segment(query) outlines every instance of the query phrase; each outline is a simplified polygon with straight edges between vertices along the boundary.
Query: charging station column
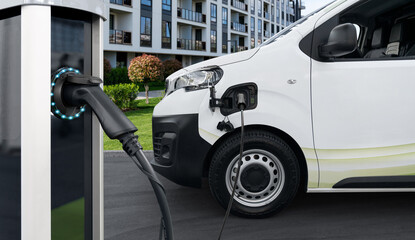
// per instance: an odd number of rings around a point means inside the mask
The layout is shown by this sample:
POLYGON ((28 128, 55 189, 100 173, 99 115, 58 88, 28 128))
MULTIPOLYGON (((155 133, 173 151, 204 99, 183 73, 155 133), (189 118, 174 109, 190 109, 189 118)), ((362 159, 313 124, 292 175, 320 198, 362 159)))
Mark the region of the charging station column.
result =
POLYGON ((86 108, 81 117, 72 121, 59 120, 51 114, 51 77, 53 72, 62 67, 73 67, 88 75, 102 76, 103 69, 102 26, 104 9, 102 0, 74 0, 70 1, 52 0, 1 0, 0 5, 0 239, 16 240, 21 239, 58 240, 73 239, 98 240, 103 239, 103 160, 102 133, 98 120, 90 109, 86 108))

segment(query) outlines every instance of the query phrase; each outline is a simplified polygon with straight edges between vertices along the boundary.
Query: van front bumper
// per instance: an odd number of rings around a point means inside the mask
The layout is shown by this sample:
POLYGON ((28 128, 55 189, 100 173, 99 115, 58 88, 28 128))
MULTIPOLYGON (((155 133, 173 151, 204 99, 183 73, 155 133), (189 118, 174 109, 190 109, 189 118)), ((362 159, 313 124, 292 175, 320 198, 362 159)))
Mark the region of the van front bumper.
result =
POLYGON ((158 117, 153 117, 152 121, 153 135, 154 160, 152 164, 156 172, 176 183, 181 185, 195 187, 200 187, 203 174, 204 162, 211 145, 200 137, 198 129, 198 114, 186 114, 184 115, 177 115, 158 117))

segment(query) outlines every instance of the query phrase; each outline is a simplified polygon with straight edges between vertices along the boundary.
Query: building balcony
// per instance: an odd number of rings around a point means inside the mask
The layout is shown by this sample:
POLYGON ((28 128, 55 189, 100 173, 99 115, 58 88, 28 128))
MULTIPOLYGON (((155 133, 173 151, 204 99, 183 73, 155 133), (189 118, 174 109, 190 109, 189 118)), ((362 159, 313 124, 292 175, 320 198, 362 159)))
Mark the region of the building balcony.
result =
POLYGON ((132 0, 110 0, 110 3, 120 5, 131 7, 132 7, 132 0))
POLYGON ((268 20, 270 20, 270 14, 269 13, 264 11, 264 18, 268 20))
POLYGON ((124 44, 131 45, 132 43, 132 36, 131 32, 124 31, 120 30, 109 30, 109 43, 114 44, 124 44))
POLYGON ((248 47, 242 46, 238 46, 232 45, 231 48, 231 53, 240 52, 248 50, 248 47))
POLYGON ((262 35, 266 38, 269 38, 270 36, 270 32, 266 30, 265 29, 263 34, 265 35, 262 35))
POLYGON ((180 18, 191 21, 201 23, 206 23, 206 15, 201 13, 196 12, 189 10, 181 8, 178 8, 177 11, 177 16, 180 18))
POLYGON ((231 22, 231 29, 239 32, 246 33, 248 32, 248 26, 247 24, 243 24, 235 22, 231 22))
POLYGON ((202 51, 206 51, 206 42, 202 41, 187 39, 182 39, 178 38, 177 41, 177 49, 187 50, 202 51))
POLYGON ((231 0, 231 6, 232 6, 243 11, 248 11, 248 5, 243 2, 236 0, 231 0))

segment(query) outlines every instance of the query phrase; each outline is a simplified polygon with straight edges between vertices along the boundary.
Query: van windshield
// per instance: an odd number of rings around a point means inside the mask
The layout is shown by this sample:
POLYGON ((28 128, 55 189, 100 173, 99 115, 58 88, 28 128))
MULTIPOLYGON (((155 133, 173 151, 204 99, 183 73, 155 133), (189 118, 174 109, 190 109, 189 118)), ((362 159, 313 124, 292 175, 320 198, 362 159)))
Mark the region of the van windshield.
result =
POLYGON ((295 22, 290 25, 269 39, 259 46, 260 47, 265 46, 275 41, 279 38, 287 34, 291 31, 291 29, 306 21, 307 20, 312 16, 324 9, 328 6, 332 4, 334 2, 331 2, 323 7, 311 13, 295 22))

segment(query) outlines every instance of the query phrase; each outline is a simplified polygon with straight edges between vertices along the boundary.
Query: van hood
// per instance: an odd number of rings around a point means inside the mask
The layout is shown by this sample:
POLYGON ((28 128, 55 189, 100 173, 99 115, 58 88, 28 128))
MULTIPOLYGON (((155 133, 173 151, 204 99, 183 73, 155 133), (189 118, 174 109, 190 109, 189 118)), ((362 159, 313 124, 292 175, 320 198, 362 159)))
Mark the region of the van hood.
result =
POLYGON ((181 75, 194 70, 205 67, 212 66, 222 66, 231 64, 239 62, 245 61, 251 58, 258 52, 260 48, 257 48, 253 49, 240 52, 226 55, 218 57, 205 61, 189 66, 178 71, 169 76, 168 79, 173 79, 181 75))

